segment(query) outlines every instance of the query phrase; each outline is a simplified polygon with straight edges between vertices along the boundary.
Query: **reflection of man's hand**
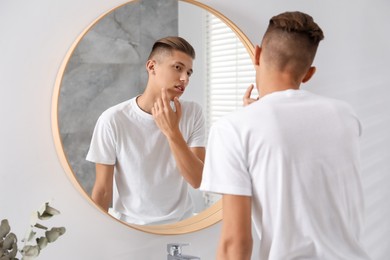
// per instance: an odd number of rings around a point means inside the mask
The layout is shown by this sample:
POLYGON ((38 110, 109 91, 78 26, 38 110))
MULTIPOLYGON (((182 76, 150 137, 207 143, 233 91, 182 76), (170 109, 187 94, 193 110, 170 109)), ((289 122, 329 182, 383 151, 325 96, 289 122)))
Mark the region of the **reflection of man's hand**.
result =
POLYGON ((176 110, 175 112, 170 105, 170 101, 169 101, 166 89, 162 88, 161 98, 158 98, 154 104, 151 111, 154 119, 157 125, 160 129, 168 138, 172 138, 176 136, 179 131, 180 133, 179 127, 179 123, 181 116, 181 105, 177 97, 174 98, 174 102, 176 110))
POLYGON ((243 97, 243 105, 246 106, 250 104, 259 100, 259 97, 255 98, 257 99, 251 98, 251 94, 254 88, 254 86, 252 83, 247 89, 243 97))

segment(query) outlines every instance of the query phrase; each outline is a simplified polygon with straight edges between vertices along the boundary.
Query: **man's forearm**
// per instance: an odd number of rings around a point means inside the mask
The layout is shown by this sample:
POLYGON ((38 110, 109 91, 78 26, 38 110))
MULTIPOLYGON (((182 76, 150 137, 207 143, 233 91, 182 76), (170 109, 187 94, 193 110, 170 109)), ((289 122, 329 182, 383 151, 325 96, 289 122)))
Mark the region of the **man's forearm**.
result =
POLYGON ((246 241, 242 243, 241 242, 236 240, 237 241, 231 241, 230 243, 225 241, 221 241, 218 249, 217 256, 217 260, 238 260, 236 259, 245 260, 249 260, 251 259, 252 249, 252 241, 246 241))
POLYGON ((183 137, 181 133, 167 139, 169 143, 173 155, 175 159, 180 172, 186 181, 194 188, 199 188, 202 178, 203 165, 203 161, 198 156, 194 154, 188 146, 183 137))
POLYGON ((91 197, 94 202, 106 211, 108 212, 110 201, 110 197, 108 193, 103 191, 99 191, 93 190, 91 197))
POLYGON ((113 178, 114 169, 114 165, 109 165, 96 163, 96 174, 95 181, 91 196, 93 201, 101 207, 107 212, 112 200, 113 178))
POLYGON ((218 250, 218 260, 250 260, 252 252, 253 243, 251 217, 251 204, 252 200, 250 196, 243 196, 224 194, 222 199, 223 203, 223 209, 222 232, 218 250))
POLYGON ((154 119, 157 125, 167 138, 173 155, 180 172, 185 180, 194 188, 198 188, 200 185, 202 177, 204 154, 204 148, 197 149, 193 148, 190 149, 184 139, 179 127, 179 123, 182 111, 181 110, 181 104, 176 96, 174 100, 176 111, 171 108, 167 94, 167 90, 163 88, 161 94, 161 98, 157 99, 151 111, 154 119), (194 154, 199 152, 199 154, 194 154))

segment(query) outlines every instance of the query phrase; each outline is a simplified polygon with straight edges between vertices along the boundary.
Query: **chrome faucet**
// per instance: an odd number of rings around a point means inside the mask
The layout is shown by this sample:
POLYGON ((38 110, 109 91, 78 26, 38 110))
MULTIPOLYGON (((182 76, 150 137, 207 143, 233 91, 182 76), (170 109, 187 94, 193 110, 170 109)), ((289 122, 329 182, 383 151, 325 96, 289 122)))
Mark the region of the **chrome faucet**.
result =
POLYGON ((171 244, 167 244, 167 252, 168 250, 167 260, 200 260, 200 258, 195 256, 185 255, 182 254, 182 246, 187 246, 190 244, 186 243, 169 243, 171 244))

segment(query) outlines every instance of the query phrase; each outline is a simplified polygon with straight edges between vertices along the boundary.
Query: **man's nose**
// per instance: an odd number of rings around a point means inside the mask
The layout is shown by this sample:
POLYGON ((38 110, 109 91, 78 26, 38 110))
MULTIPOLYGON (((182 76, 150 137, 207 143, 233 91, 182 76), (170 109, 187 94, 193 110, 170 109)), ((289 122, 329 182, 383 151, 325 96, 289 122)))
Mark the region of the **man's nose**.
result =
POLYGON ((189 75, 186 73, 182 73, 180 79, 182 81, 186 84, 189 82, 189 75))

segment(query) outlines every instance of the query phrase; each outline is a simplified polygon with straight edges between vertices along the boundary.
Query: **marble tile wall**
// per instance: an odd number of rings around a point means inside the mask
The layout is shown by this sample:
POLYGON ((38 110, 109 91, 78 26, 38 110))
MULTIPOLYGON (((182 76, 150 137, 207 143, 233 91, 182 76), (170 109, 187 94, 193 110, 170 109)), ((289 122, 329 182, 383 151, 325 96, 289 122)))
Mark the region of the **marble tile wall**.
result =
POLYGON ((145 68, 145 63, 154 42, 160 38, 172 35, 178 35, 178 0, 144 0, 130 3, 114 11, 103 18, 85 35, 76 48, 69 61, 61 85, 59 100, 59 127, 65 153, 72 169, 83 188, 90 194, 95 178, 95 171, 94 164, 85 160, 93 130, 97 119, 102 112, 109 107, 142 93, 147 81, 147 76, 145 68))

